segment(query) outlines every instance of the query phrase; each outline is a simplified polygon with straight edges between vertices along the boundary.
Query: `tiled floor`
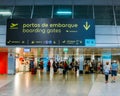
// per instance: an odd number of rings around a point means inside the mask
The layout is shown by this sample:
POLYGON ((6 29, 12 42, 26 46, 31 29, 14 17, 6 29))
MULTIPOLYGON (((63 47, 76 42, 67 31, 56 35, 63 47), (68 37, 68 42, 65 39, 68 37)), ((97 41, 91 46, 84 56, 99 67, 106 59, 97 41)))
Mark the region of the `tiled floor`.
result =
POLYGON ((88 96, 120 96, 120 76, 118 73, 117 79, 115 83, 111 83, 111 76, 109 76, 109 82, 106 84, 104 80, 104 75, 100 74, 102 75, 98 75, 96 80, 91 89, 88 96))
POLYGON ((104 81, 104 75, 88 74, 80 74, 79 76, 75 76, 75 74, 73 73, 67 73, 69 74, 65 76, 58 74, 54 74, 42 73, 38 72, 36 75, 32 75, 29 73, 19 73, 15 75, 0 75, 0 85, 1 83, 0 90, 0 96, 120 96, 120 90, 119 92, 120 86, 119 82, 120 84, 119 78, 118 81, 116 83, 112 84, 111 83, 105 84, 104 81), (97 76, 97 80, 96 78, 97 76), (113 92, 114 90, 114 94, 113 92))
MULTIPOLYGON (((68 73, 68 75, 64 76, 59 74, 55 74, 41 73, 37 72, 39 73, 35 75, 31 75, 30 73, 20 73, 12 76, 12 78, 9 78, 6 76, 6 80, 4 79, 5 82, 7 82, 5 85, 0 88, 0 96, 87 96, 93 84, 96 77, 96 75, 92 74, 87 74, 79 75, 79 77, 75 76, 75 74, 73 73, 68 73), (8 78, 8 81, 7 80, 8 78)), ((5 78, 4 76, 0 76, 1 79, 0 80, 2 80, 2 78, 5 78)))

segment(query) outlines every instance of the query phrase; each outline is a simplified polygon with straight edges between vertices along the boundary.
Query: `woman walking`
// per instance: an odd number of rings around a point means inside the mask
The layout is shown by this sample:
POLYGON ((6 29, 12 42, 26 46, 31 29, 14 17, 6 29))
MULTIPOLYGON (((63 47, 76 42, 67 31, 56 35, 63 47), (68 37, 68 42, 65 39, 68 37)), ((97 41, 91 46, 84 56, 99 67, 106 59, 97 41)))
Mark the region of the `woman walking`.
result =
POLYGON ((109 62, 106 62, 106 65, 104 65, 104 69, 105 79, 105 83, 108 83, 109 74, 110 70, 110 67, 109 62))

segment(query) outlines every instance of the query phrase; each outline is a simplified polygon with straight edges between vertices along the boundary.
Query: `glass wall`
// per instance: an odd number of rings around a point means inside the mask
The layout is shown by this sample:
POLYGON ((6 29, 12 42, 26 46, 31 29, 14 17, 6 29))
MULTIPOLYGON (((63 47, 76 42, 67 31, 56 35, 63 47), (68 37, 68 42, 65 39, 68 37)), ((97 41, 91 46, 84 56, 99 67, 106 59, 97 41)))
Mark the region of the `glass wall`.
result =
POLYGON ((13 13, 12 18, 30 18, 31 16, 31 14, 32 6, 16 6, 14 9, 13 13))
POLYGON ((12 15, 13 7, 9 6, 0 6, 0 25, 6 25, 7 20, 9 17, 10 19, 12 15))
POLYGON ((78 6, 74 6, 74 18, 84 18, 88 19, 91 18, 92 20, 93 16, 93 10, 92 6, 86 5, 87 6, 82 6, 76 5, 78 6))
POLYGON ((114 25, 114 21, 113 10, 112 6, 94 6, 95 18, 95 24, 98 25, 114 25))
POLYGON ((95 18, 95 24, 98 25, 115 25, 115 21, 117 24, 118 25, 120 25, 120 6, 106 6, 108 5, 104 6, 103 5, 99 6, 85 5, 46 5, 38 6, 40 5, 35 5, 33 6, 1 6, 0 9, 0 25, 6 25, 6 22, 8 18, 86 18, 84 19, 93 18, 91 19, 95 18))
POLYGON ((117 26, 118 25, 120 25, 120 6, 115 6, 115 11, 116 15, 115 13, 116 19, 117 26))
POLYGON ((52 6, 35 6, 34 8, 33 17, 31 18, 51 18, 52 6))

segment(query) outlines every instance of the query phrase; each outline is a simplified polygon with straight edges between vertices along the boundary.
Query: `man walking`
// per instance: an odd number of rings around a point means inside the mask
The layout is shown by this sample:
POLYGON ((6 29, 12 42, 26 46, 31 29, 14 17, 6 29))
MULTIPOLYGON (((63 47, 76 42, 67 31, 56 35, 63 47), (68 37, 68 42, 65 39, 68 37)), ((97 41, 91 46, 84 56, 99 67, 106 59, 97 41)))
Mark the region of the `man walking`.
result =
POLYGON ((111 64, 111 71, 112 81, 110 82, 114 83, 116 80, 117 73, 118 69, 118 65, 116 61, 112 61, 114 62, 111 64))

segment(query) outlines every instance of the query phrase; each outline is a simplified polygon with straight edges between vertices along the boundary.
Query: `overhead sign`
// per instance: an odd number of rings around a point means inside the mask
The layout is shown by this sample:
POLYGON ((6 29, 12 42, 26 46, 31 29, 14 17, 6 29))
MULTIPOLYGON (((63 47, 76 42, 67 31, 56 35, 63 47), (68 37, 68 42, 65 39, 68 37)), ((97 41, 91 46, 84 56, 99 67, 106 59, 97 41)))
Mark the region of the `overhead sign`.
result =
POLYGON ((68 52, 68 48, 64 48, 63 50, 64 52, 68 52))
POLYGON ((102 55, 102 59, 111 59, 112 58, 111 55, 112 57, 111 53, 112 52, 103 52, 102 55))
POLYGON ((8 19, 7 24, 7 30, 6 45, 52 45, 61 45, 61 46, 65 45, 82 46, 95 46, 95 27, 94 20, 92 19, 51 19, 41 18, 39 19, 8 19))

